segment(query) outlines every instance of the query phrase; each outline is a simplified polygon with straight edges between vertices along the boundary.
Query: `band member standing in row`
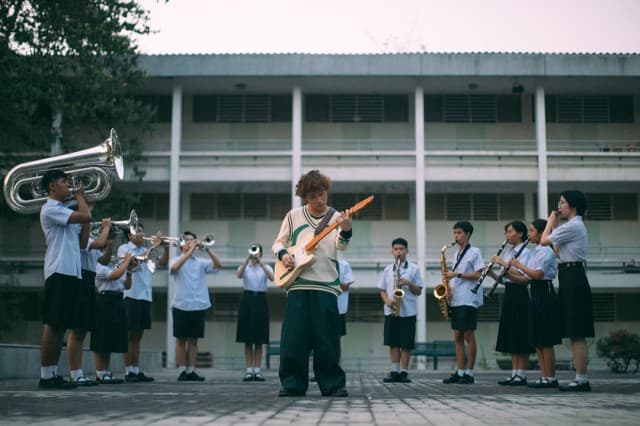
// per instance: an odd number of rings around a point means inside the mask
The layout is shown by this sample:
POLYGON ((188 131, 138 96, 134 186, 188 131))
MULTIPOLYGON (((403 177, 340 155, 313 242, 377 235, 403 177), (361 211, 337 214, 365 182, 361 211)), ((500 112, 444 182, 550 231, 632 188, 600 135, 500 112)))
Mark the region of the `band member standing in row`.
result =
POLYGON ((204 248, 210 259, 197 258, 193 255, 194 251, 201 246, 194 233, 186 230, 183 234, 182 252, 180 256, 172 258, 170 262, 170 271, 175 287, 174 297, 171 304, 173 319, 173 335, 176 339, 176 362, 179 372, 178 381, 205 381, 204 377, 198 375, 195 371, 198 349, 197 340, 204 337, 205 319, 205 311, 211 307, 210 298, 205 274, 216 273, 223 267, 220 260, 213 250, 208 247, 204 248))
POLYGON ((263 248, 260 244, 254 243, 250 247, 249 254, 237 271, 237 277, 243 280, 244 292, 239 306, 236 342, 244 343, 244 349, 246 373, 242 381, 265 381, 261 372, 262 346, 269 343, 269 312, 267 298, 268 281, 274 281, 273 269, 262 261, 263 248))
POLYGON ((557 212, 553 211, 549 217, 541 238, 541 245, 546 246, 553 246, 558 256, 559 289, 558 296, 562 318, 563 330, 562 337, 567 337, 571 339, 572 345, 573 359, 576 371, 575 379, 568 384, 560 387, 561 391, 591 391, 587 375, 588 353, 586 342, 586 337, 594 337, 594 321, 591 291, 585 270, 587 243, 587 231, 582 218, 585 212, 587 204, 584 194, 576 190, 568 190, 561 193, 557 212), (560 219, 568 221, 561 225, 560 219))
POLYGON ((341 230, 334 229, 317 244, 314 254, 318 260, 308 266, 288 288, 287 299, 281 335, 281 352, 279 374, 282 387, 278 395, 284 397, 305 395, 308 388, 309 353, 313 350, 313 364, 315 376, 323 396, 348 397, 345 374, 339 364, 340 352, 339 317, 336 298, 340 292, 338 271, 336 266, 337 250, 346 250, 352 235, 352 221, 348 212, 338 213, 327 205, 330 179, 315 169, 300 177, 296 187, 296 194, 304 201, 304 205, 288 212, 283 221, 277 237, 272 247, 273 254, 288 268, 293 267, 296 263, 286 248, 313 237, 315 229, 337 221, 341 230))
POLYGON ((553 346, 562 342, 560 329, 558 325, 560 323, 558 303, 552 280, 557 276, 557 268, 555 254, 551 248, 540 245, 540 238, 546 226, 547 221, 543 219, 537 219, 528 226, 528 237, 530 242, 536 245, 527 264, 515 258, 510 259, 509 263, 514 267, 519 269, 525 273, 526 277, 512 276, 513 281, 529 283, 531 296, 530 317, 530 333, 531 343, 535 348, 542 376, 536 382, 527 384, 531 388, 550 388, 559 387, 555 374, 555 354, 553 346))
POLYGON ((408 248, 408 241, 403 238, 397 238, 392 241, 391 248, 391 253, 396 261, 385 268, 381 276, 378 286, 381 298, 384 304, 384 346, 390 346, 391 371, 382 381, 386 383, 409 383, 408 370, 411 352, 415 347, 415 335, 418 297, 421 293, 424 285, 419 269, 416 264, 407 260, 408 248), (391 315, 394 304, 394 291, 398 287, 404 291, 404 295, 401 299, 398 316, 391 315))
MULTIPOLYGON (((125 378, 126 382, 149 382, 154 380, 139 370, 140 345, 144 330, 151 329, 152 276, 151 272, 148 268, 146 262, 142 262, 132 274, 132 288, 124 291, 124 300, 127 317, 128 339, 128 350, 124 357, 126 373, 125 378)), ((135 236, 127 231, 129 242, 120 246, 117 253, 118 258, 123 258, 125 254, 129 252, 134 256, 145 256, 148 251, 144 246, 144 227, 140 222, 135 236)), ((168 261, 169 250, 165 248, 162 255, 158 258, 157 265, 162 266, 166 265, 168 261)), ((156 235, 149 250, 157 250, 161 243, 160 235, 156 235)))
POLYGON ((469 241, 473 232, 473 226, 468 221, 458 221, 453 226, 454 240, 459 248, 453 253, 453 268, 447 273, 452 294, 451 305, 451 327, 454 331, 454 336, 456 351, 456 365, 457 369, 450 377, 443 380, 444 384, 473 384, 475 380, 473 369, 475 364, 477 349, 475 337, 475 332, 477 325, 477 310, 483 303, 483 295, 482 290, 475 294, 471 290, 481 275, 484 265, 481 250, 476 247, 472 247, 469 241), (468 348, 465 354, 465 342, 468 348))
MULTIPOLYGON (((505 291, 500 318, 496 347, 496 351, 511 353, 512 373, 508 379, 498 381, 499 385, 518 386, 527 386, 526 377, 527 373, 529 354, 534 352, 529 335, 529 310, 530 300, 526 284, 528 280, 520 280, 523 282, 515 282, 513 276, 522 277, 522 272, 511 268, 504 278, 505 291)), ((505 226, 506 238, 512 247, 503 257, 495 256, 492 260, 495 264, 499 264, 503 269, 507 267, 508 262, 517 255, 522 263, 527 264, 530 256, 530 251, 524 247, 527 231, 526 225, 520 221, 512 221, 505 226)))
MULTIPOLYGON (((118 378, 114 378, 110 370, 110 363, 111 353, 127 353, 128 347, 126 316, 123 298, 123 291, 131 287, 131 275, 130 266, 132 258, 131 252, 127 252, 121 262, 117 264, 111 262, 113 240, 108 240, 102 251, 102 256, 98 259, 95 269, 96 276, 94 285, 98 292, 96 299, 96 325, 91 337, 90 348, 93 352, 94 362, 96 370, 96 382, 102 384, 120 384, 124 381, 118 378)), ((106 223, 103 220, 103 231, 106 223)))
POLYGON ((41 187, 47 191, 48 197, 40 212, 40 221, 47 245, 44 262, 44 276, 45 280, 43 308, 43 331, 41 339, 41 371, 39 387, 45 389, 66 389, 74 387, 87 381, 82 374, 72 378, 71 383, 57 375, 57 366, 65 330, 70 329, 67 340, 67 356, 70 368, 75 372, 81 367, 77 360, 82 360, 82 343, 91 319, 86 316, 87 291, 82 280, 80 249, 88 243, 80 240, 81 224, 88 224, 91 220, 91 213, 84 197, 82 188, 75 189, 73 194, 78 205, 76 212, 64 204, 70 193, 67 176, 63 171, 56 169, 45 172, 41 180, 41 187))
POLYGON ((346 315, 348 311, 349 299, 349 290, 355 281, 352 269, 349 263, 344 260, 339 260, 339 272, 340 286, 342 293, 337 297, 338 311, 340 318, 340 336, 346 336, 346 315))

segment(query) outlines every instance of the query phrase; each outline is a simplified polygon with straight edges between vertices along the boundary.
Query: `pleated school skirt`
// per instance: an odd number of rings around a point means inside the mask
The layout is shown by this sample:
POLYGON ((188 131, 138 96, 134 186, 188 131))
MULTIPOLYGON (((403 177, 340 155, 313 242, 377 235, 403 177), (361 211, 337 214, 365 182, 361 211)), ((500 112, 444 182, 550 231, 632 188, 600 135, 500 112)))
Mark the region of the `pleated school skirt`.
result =
POLYGON ((559 303, 553 285, 552 281, 548 280, 530 281, 530 292, 531 296, 530 307, 530 330, 531 344, 535 347, 549 347, 562 343, 559 303))
POLYGON ((529 330, 529 306, 530 304, 528 290, 526 286, 510 282, 507 282, 500 318, 497 342, 495 351, 516 354, 526 354, 536 352, 530 343, 529 330))

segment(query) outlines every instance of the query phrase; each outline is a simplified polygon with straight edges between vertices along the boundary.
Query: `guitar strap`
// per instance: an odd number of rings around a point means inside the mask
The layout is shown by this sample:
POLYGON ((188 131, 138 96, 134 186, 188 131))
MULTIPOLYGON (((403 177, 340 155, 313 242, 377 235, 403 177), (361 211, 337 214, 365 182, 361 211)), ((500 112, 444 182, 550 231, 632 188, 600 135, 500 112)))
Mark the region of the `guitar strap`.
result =
POLYGON ((314 232, 314 236, 316 236, 322 232, 326 227, 336 211, 333 207, 329 207, 325 215, 314 232))

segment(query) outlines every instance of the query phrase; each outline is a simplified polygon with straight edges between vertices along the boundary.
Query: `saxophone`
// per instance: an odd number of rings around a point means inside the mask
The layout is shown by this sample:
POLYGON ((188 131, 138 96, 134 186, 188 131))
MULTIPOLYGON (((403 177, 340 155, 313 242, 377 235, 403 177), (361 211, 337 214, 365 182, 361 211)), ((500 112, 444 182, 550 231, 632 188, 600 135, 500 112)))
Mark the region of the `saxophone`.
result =
POLYGON ((401 276, 401 268, 402 262, 398 256, 395 263, 395 275, 393 297, 392 316, 397 317, 399 316, 403 297, 404 297, 404 291, 400 288, 399 283, 401 276))
POLYGON ((449 310, 451 302, 451 290, 449 284, 449 280, 447 276, 448 270, 445 252, 451 247, 457 243, 455 242, 445 245, 441 249, 441 257, 440 261, 442 282, 436 285, 433 292, 434 295, 439 302, 441 313, 446 321, 449 317, 449 310))

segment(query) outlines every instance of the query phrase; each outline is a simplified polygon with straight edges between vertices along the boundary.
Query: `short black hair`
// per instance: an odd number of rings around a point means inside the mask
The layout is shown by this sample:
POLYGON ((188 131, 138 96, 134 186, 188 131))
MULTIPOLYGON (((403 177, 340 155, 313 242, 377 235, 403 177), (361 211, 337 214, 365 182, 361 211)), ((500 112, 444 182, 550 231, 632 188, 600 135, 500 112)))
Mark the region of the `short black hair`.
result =
POLYGON ((41 179, 40 184, 43 190, 49 193, 49 184, 56 181, 61 178, 67 178, 67 174, 60 169, 53 169, 46 171, 43 175, 41 179))
POLYGON ((513 229, 517 232, 521 234, 521 241, 523 241, 528 238, 527 237, 527 227, 523 222, 518 220, 514 220, 506 224, 504 228, 505 232, 506 232, 509 226, 513 227, 513 229))
POLYGON ((197 238, 196 234, 192 232, 187 230, 188 231, 184 231, 182 235, 184 236, 189 235, 193 237, 193 239, 197 239, 197 238))
POLYGON ((391 245, 392 247, 397 244, 403 245, 406 248, 408 248, 408 243, 406 239, 399 237, 401 238, 396 238, 392 241, 391 245))
POLYGON ((568 204, 570 208, 576 208, 576 214, 583 217, 586 210, 587 205, 587 201, 585 195, 581 191, 575 190, 564 190, 560 195, 565 199, 568 204))
POLYGON ((531 223, 534 228, 540 233, 542 233, 546 227, 547 221, 546 219, 538 218, 531 223))
POLYGON ((466 221, 458 221, 453 225, 453 229, 461 229, 466 233, 472 234, 474 229, 470 222, 466 221))

